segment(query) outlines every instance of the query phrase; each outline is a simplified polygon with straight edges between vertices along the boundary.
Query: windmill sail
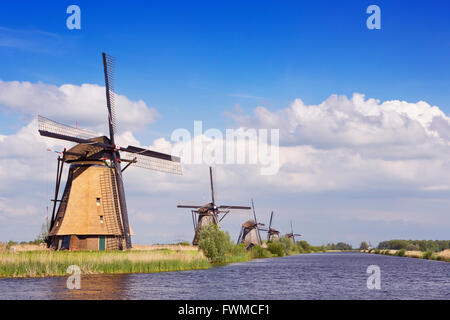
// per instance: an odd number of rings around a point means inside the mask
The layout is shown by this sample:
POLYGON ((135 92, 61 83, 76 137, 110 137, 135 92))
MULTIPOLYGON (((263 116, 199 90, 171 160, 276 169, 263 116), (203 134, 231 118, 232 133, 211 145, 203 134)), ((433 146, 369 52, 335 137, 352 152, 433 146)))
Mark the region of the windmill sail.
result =
POLYGON ((100 135, 92 131, 77 128, 59 123, 42 116, 38 115, 38 129, 40 134, 44 136, 52 137, 61 139, 66 140, 65 138, 75 138, 85 140, 91 139, 100 135))
POLYGON ((121 159, 134 162, 130 165, 134 166, 157 171, 181 175, 182 174, 181 163, 180 158, 170 155, 150 150, 140 148, 132 146, 128 146, 127 148, 120 149, 121 159))
POLYGON ((106 98, 108 114, 108 121, 110 133, 110 138, 112 143, 115 144, 114 137, 117 125, 116 124, 115 99, 114 82, 115 64, 116 58, 105 53, 102 53, 104 69, 105 80, 106 98))
POLYGON ((110 139, 111 143, 114 147, 114 151, 112 153, 112 158, 115 170, 115 177, 118 193, 118 201, 119 203, 126 246, 127 250, 131 248, 131 237, 126 203, 124 187, 123 183, 121 165, 119 161, 120 155, 115 146, 115 137, 116 127, 114 82, 115 58, 104 53, 102 53, 105 81, 105 87, 108 116, 108 120, 110 135, 110 139))

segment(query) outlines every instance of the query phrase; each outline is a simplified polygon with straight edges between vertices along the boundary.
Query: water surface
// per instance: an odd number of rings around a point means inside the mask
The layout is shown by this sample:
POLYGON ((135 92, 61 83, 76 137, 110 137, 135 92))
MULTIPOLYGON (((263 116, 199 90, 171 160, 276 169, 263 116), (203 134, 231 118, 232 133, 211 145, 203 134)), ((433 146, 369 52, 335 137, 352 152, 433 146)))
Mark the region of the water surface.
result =
POLYGON ((450 263, 418 259, 370 254, 356 253, 318 253, 257 260, 203 270, 147 274, 99 275, 81 276, 81 290, 69 290, 66 286, 67 277, 62 277, 31 279, 0 279, 0 299, 226 299, 402 299, 450 299, 450 263), (381 290, 368 290, 366 283, 369 276, 365 271, 369 265, 378 265, 381 270, 381 290))

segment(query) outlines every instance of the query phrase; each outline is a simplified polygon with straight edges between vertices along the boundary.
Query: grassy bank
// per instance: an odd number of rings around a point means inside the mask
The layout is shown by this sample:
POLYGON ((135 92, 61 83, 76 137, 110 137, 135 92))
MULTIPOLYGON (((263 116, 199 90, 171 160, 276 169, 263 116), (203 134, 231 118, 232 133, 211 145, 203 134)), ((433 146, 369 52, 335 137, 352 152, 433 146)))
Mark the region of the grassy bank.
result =
POLYGON ((247 251, 244 244, 235 244, 230 238, 229 234, 221 230, 215 225, 202 228, 199 234, 200 241, 198 247, 188 245, 134 245, 133 250, 123 251, 52 251, 42 245, 30 244, 0 244, 0 278, 63 276, 67 276, 67 270, 69 266, 74 265, 78 266, 82 274, 150 273, 159 272, 204 269, 236 262, 244 262, 256 259, 274 257, 281 257, 296 254, 326 251, 325 247, 312 247, 305 241, 300 241, 295 244, 286 238, 269 242, 264 242, 262 246, 256 246, 247 251))
POLYGON ((0 254, 0 277, 35 277, 58 276, 67 275, 67 268, 71 265, 77 265, 81 270, 82 274, 103 274, 126 273, 147 273, 188 270, 201 269, 206 269, 212 266, 208 260, 200 251, 194 250, 180 250, 159 249, 155 250, 108 251, 82 251, 78 252, 39 250, 31 251, 19 251, 3 250, 0 254))
POLYGON ((395 256, 403 257, 418 258, 432 260, 442 261, 446 262, 450 262, 450 249, 448 249, 438 252, 429 251, 407 250, 402 249, 398 250, 392 250, 388 249, 384 250, 380 249, 373 249, 369 250, 363 250, 363 252, 368 252, 368 253, 388 255, 395 256))

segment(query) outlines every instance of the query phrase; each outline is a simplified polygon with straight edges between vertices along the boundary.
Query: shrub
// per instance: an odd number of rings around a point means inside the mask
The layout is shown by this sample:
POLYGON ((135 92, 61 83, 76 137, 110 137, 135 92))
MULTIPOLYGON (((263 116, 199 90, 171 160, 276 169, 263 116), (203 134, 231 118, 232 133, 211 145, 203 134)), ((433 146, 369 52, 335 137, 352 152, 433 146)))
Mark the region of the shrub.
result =
POLYGON ((283 248, 285 255, 289 255, 297 252, 297 248, 294 244, 290 238, 284 237, 279 240, 283 248))
POLYGON ((276 256, 281 257, 285 256, 285 252, 283 246, 279 240, 275 240, 268 243, 268 248, 269 252, 276 256))
POLYGON ((8 240, 7 246, 9 246, 9 247, 14 245, 18 245, 18 242, 10 240, 9 242, 8 240))
POLYGON ((252 258, 266 258, 271 257, 271 253, 266 249, 261 247, 262 246, 255 246, 251 248, 251 254, 252 258))
POLYGON ((450 240, 404 240, 396 239, 394 240, 384 241, 379 243, 378 248, 381 249, 391 249, 398 250, 402 249, 409 250, 429 251, 438 252, 450 248, 450 240))
POLYGON ((296 244, 297 250, 301 253, 309 253, 313 251, 313 249, 309 243, 303 240, 302 241, 298 241, 296 244))
POLYGON ((427 252, 424 252, 422 257, 425 259, 429 259, 429 260, 433 259, 433 251, 429 250, 425 251, 427 252))
POLYGON ((405 249, 401 249, 397 251, 396 254, 396 255, 401 257, 405 256, 405 249))
POLYGON ((243 243, 236 245, 237 244, 233 244, 231 248, 231 252, 230 253, 235 256, 246 255, 247 255, 247 252, 246 247, 244 243, 243 243))
POLYGON ((227 254, 232 252, 233 246, 236 246, 231 242, 230 235, 220 230, 218 226, 214 224, 209 225, 200 228, 198 236, 199 236, 199 248, 203 251, 205 255, 211 262, 216 263, 220 263, 225 261, 227 254))
POLYGON ((175 244, 177 244, 178 245, 185 246, 189 246, 192 244, 190 242, 186 241, 181 241, 175 244))

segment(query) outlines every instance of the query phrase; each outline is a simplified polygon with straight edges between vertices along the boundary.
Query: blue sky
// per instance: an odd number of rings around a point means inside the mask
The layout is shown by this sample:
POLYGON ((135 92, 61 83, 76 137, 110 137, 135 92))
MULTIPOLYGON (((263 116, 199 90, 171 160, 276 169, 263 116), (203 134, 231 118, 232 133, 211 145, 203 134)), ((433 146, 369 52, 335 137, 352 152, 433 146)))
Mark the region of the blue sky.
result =
MULTIPOLYGON (((222 129, 238 125, 229 114, 238 106, 244 114, 252 115, 258 105, 273 113, 287 107, 297 98, 301 98, 305 105, 318 105, 334 94, 350 97, 356 92, 381 101, 400 100, 415 103, 422 100, 448 114, 450 110, 450 3, 445 1, 141 1, 11 1, 0 4, 0 80, 5 82, 18 81, 41 82, 54 85, 91 83, 100 85, 104 83, 101 56, 102 50, 116 57, 116 91, 132 101, 142 100, 160 113, 157 121, 132 133, 147 146, 154 139, 161 137, 168 139, 174 129, 182 127, 192 131, 193 120, 204 120, 204 126, 222 129), (368 30, 366 26, 366 8, 373 3, 381 7, 381 30, 368 30), (76 3, 81 9, 81 30, 68 30, 66 26, 66 7, 76 3)), ((431 162, 426 168, 434 168, 426 186, 405 174, 393 182, 395 186, 384 189, 381 182, 365 189, 358 184, 349 183, 349 188, 333 192, 326 188, 315 194, 301 192, 273 198, 267 197, 270 183, 260 205, 269 213, 273 202, 287 213, 279 218, 287 227, 290 217, 300 208, 302 221, 310 224, 312 242, 318 244, 329 241, 346 240, 355 244, 366 235, 374 242, 394 237, 445 237, 450 223, 443 210, 447 206, 444 175, 448 171, 445 163, 436 169, 431 162), (346 212, 371 209, 371 219, 354 220, 346 212), (423 218, 430 210, 437 213, 432 224, 423 224, 423 218), (341 231, 333 234, 331 225, 340 226, 341 231), (406 218, 408 212, 415 213, 413 221, 406 218), (385 218, 389 212, 399 220, 385 218), (333 211, 341 212, 341 216, 329 214, 333 211), (423 190, 436 190, 431 193, 423 194, 423 190), (316 216, 308 216, 306 212, 315 212, 316 216), (376 220, 377 212, 384 219, 376 220), (444 224, 436 223, 443 217, 444 224)), ((13 135, 30 122, 31 114, 0 103, 0 135, 13 135)), ((140 190, 129 195, 138 205, 130 211, 144 210, 146 202, 139 198, 140 190)), ((162 208, 181 197, 173 193, 158 205, 162 208)), ((40 221, 31 226, 21 237, 26 238, 40 226, 40 221)), ((422 154, 412 160, 419 161, 428 157, 426 146, 420 146, 422 154)), ((351 150, 356 156, 365 155, 366 148, 351 150)), ((394 138, 380 153, 387 152, 396 143, 394 138)), ((392 155, 371 156, 375 159, 390 160, 392 155)), ((158 237, 144 236, 141 241, 158 241, 158 237)), ((191 231, 180 225, 180 233, 189 235, 191 231)), ((355 174, 356 181, 367 178, 366 174, 355 174)), ((16 192, 12 189, 0 195, 9 197, 16 192)), ((445 127, 438 127, 442 136, 447 135, 445 127)), ((144 223, 140 232, 153 227, 144 223)), ((336 163, 336 172, 343 169, 336 163)))
POLYGON ((15 80, 40 81, 56 84, 103 83, 99 52, 105 51, 117 57, 117 91, 133 100, 142 99, 159 110, 163 118, 152 128, 158 132, 166 132, 177 126, 185 126, 186 120, 202 119, 216 128, 225 125, 224 110, 231 110, 237 103, 245 110, 251 110, 255 105, 262 104, 270 108, 282 108, 299 96, 307 103, 318 103, 333 93, 350 95, 356 91, 380 99, 402 99, 413 102, 424 100, 449 113, 450 61, 448 1, 376 1, 286 1, 282 2, 258 1, 219 2, 215 1, 142 1, 131 5, 124 2, 98 1, 78 1, 82 15, 81 30, 68 30, 65 25, 67 1, 15 1, 1 4, 0 25, 12 31, 0 30, 0 35, 17 37, 24 48, 1 46, 1 80, 15 80), (365 23, 368 16, 364 11, 369 4, 379 4, 382 15, 382 30, 367 30, 365 23))

